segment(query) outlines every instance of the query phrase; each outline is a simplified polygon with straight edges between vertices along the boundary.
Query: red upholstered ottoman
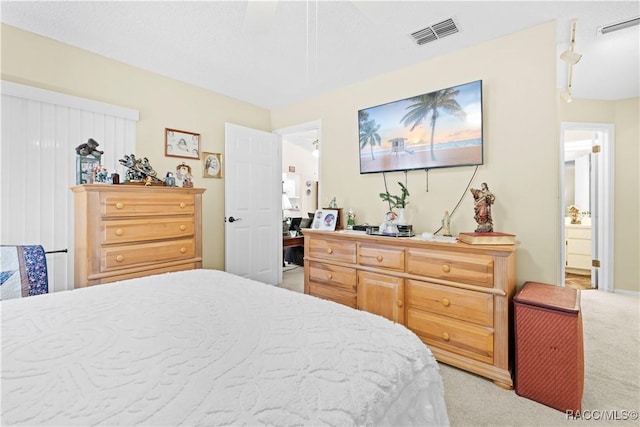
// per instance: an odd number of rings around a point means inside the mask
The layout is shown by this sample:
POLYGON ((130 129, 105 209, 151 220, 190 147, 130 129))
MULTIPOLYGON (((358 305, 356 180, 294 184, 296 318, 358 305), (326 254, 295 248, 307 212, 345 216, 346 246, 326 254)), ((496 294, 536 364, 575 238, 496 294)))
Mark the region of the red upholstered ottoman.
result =
POLYGON ((526 282, 514 298, 515 350, 515 390, 518 395, 531 399, 564 412, 571 410, 575 412, 580 410, 583 393, 584 375, 584 360, 582 319, 580 309, 580 290, 533 282, 526 282))

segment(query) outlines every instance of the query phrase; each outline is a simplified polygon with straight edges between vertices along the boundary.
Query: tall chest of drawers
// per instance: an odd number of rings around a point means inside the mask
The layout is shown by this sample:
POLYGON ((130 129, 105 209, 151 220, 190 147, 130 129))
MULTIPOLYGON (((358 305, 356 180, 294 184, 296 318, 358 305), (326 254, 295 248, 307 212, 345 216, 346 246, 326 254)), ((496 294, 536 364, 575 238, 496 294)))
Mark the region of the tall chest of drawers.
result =
POLYGON ((84 184, 72 187, 74 195, 74 285, 77 288, 160 273, 202 268, 202 193, 206 190, 195 188, 175 188, 160 186, 84 184))
POLYGON ((515 289, 515 246, 490 246, 437 242, 414 238, 393 238, 367 235, 361 232, 345 231, 333 232, 305 230, 305 293, 384 316, 411 329, 429 346, 436 358, 440 361, 492 379, 498 386, 513 388, 511 372, 512 354, 512 300, 515 289))

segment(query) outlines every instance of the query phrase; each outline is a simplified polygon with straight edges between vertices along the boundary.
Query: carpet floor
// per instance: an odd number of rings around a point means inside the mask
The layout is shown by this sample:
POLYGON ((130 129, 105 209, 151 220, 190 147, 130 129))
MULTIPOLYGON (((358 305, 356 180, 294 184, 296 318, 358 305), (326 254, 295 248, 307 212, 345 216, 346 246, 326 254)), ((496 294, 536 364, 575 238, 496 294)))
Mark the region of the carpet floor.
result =
POLYGON ((548 426, 593 425, 602 426, 639 425, 637 416, 640 409, 640 306, 638 296, 609 293, 602 291, 581 292, 581 309, 583 317, 585 376, 582 410, 591 420, 568 418, 565 413, 519 396, 514 391, 500 389, 490 381, 444 364, 439 364, 445 387, 445 397, 452 426, 548 426), (634 413, 635 419, 622 419, 634 413))
MULTIPOLYGON (((595 290, 581 292, 581 309, 583 321, 585 377, 582 405, 583 419, 570 418, 565 413, 517 395, 514 390, 505 390, 497 386, 490 380, 442 363, 439 364, 445 390, 445 398, 451 426, 614 426, 639 425, 638 416, 640 408, 640 304, 638 296, 619 294, 595 290)), ((303 267, 298 267, 285 272, 282 287, 303 293, 303 267)))

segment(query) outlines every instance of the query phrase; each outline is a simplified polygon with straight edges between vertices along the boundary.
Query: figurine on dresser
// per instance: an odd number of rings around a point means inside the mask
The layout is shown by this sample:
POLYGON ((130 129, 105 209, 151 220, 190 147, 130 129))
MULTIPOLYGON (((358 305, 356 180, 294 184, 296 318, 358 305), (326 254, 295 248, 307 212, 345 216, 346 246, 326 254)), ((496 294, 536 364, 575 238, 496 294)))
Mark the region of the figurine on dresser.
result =
POLYGON ((478 226, 474 232, 493 232, 493 226, 491 210, 491 206, 495 201, 495 197, 488 187, 487 183, 482 183, 480 189, 470 189, 474 199, 474 218, 478 224, 478 226))
POLYGON ((99 143, 90 137, 87 142, 79 145, 75 148, 76 154, 83 156, 87 156, 91 155, 97 158, 101 157, 104 152, 97 149, 99 143))
POLYGON ((129 155, 124 155, 122 159, 119 160, 119 163, 127 168, 125 175, 125 181, 134 182, 146 182, 150 180, 153 183, 162 183, 163 181, 156 176, 157 174, 146 157, 142 159, 137 159, 134 154, 129 155))

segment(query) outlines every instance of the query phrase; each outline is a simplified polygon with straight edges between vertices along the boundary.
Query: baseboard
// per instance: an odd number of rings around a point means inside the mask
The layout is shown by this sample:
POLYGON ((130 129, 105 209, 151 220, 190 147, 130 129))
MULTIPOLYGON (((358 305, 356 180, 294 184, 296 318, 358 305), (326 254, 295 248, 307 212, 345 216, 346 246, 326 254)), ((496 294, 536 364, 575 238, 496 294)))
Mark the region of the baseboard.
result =
POLYGON ((621 289, 614 289, 614 293, 622 294, 627 295, 631 295, 633 296, 640 297, 640 292, 636 291, 627 290, 621 289))

